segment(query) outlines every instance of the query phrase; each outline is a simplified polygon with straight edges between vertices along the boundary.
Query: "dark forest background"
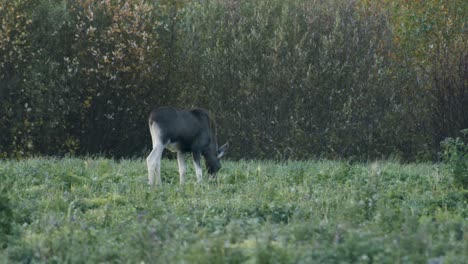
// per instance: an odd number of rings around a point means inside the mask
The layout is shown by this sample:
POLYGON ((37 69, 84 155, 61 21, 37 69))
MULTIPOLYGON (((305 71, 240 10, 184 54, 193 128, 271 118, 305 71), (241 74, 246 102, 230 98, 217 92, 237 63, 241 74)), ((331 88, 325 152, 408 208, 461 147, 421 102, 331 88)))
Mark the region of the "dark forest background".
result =
POLYGON ((436 159, 443 138, 460 136, 460 130, 468 127, 468 87, 467 2, 463 0, 444 1, 294 0, 265 0, 247 1, 225 0, 172 1, 140 0, 0 0, 0 157, 25 157, 33 155, 79 155, 96 154, 117 157, 146 157, 151 143, 146 117, 153 106, 173 105, 186 108, 199 107, 208 109, 217 121, 219 142, 231 140, 230 158, 279 159, 339 158, 363 160, 392 157, 407 161, 436 159))

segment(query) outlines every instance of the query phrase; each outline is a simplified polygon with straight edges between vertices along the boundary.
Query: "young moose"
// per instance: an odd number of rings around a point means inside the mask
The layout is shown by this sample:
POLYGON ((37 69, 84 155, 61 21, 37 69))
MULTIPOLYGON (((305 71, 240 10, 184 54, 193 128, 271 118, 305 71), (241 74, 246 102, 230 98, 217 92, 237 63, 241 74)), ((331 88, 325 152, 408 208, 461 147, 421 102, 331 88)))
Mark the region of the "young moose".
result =
POLYGON ((227 143, 218 149, 215 124, 209 115, 208 112, 202 109, 187 110, 171 107, 163 107, 152 110, 149 116, 149 125, 152 141, 153 149, 147 158, 148 176, 149 184, 153 186, 155 173, 157 184, 161 184, 160 168, 161 164, 161 159, 164 148, 177 152, 177 159, 179 168, 180 184, 185 183, 185 174, 186 170, 184 157, 184 153, 191 152, 198 182, 202 182, 202 169, 200 163, 201 155, 204 156, 209 174, 214 177, 221 167, 220 158, 224 155, 229 143, 227 143))

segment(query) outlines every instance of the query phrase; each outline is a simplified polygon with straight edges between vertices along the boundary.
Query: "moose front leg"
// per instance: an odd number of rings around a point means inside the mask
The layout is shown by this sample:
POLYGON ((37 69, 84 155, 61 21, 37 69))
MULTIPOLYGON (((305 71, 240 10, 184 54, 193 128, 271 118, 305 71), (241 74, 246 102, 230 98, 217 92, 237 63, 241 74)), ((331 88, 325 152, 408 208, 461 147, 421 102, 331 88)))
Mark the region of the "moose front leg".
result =
POLYGON ((179 170, 180 179, 180 183, 182 186, 185 182, 186 165, 185 164, 185 156, 183 152, 179 151, 177 153, 177 159, 179 170))
POLYGON ((198 152, 193 152, 193 163, 194 165, 197 178, 197 182, 201 183, 202 181, 202 175, 201 158, 201 154, 198 152))

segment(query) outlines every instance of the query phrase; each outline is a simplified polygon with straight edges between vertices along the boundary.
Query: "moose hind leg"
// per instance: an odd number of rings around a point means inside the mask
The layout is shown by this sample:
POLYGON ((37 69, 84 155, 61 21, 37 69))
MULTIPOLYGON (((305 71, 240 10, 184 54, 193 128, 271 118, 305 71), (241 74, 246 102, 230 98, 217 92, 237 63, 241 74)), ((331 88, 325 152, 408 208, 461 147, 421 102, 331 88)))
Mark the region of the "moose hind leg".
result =
POLYGON ((162 153, 164 148, 164 146, 160 145, 156 145, 151 152, 147 158, 148 176, 148 182, 150 186, 154 185, 155 175, 156 173, 156 180, 158 185, 161 185, 162 181, 161 182, 160 170, 162 153))
POLYGON ((201 154, 199 153, 194 152, 193 155, 193 163, 194 165, 197 178, 197 182, 201 183, 202 181, 202 175, 201 158, 201 154))

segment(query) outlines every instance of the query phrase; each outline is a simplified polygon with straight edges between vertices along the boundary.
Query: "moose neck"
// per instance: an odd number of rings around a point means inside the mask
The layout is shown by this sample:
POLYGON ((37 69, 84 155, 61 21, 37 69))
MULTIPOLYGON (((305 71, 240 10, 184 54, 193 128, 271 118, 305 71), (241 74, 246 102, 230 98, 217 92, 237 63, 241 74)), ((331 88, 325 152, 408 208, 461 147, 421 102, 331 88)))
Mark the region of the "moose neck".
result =
POLYGON ((211 149, 209 150, 204 152, 203 155, 205 159, 207 167, 209 174, 215 175, 214 174, 220 169, 221 165, 219 159, 217 158, 216 151, 212 151, 211 149))

